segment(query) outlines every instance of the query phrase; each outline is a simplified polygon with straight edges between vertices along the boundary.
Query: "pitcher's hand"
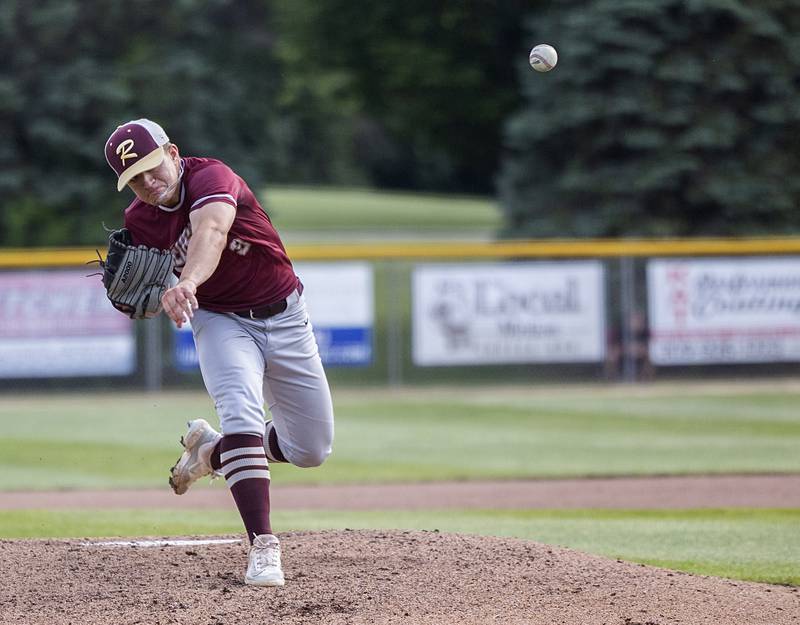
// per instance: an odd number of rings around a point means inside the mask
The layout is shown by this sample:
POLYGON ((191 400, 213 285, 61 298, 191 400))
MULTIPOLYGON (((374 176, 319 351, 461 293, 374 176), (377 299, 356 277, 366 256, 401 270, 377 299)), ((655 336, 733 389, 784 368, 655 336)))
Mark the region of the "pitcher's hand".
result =
POLYGON ((193 312, 198 308, 198 304, 195 294, 198 286, 191 280, 180 280, 175 286, 167 290, 162 297, 162 305, 164 310, 167 314, 175 323, 178 328, 180 328, 193 317, 193 312))

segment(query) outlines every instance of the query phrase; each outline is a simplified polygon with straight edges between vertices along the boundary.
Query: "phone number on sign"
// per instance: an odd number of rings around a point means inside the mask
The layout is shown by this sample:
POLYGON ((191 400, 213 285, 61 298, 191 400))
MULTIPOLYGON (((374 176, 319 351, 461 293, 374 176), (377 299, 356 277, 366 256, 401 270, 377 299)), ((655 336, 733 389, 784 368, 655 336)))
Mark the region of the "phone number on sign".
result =
POLYGON ((659 340, 651 343, 650 354, 653 363, 661 365, 762 362, 792 361, 800 359, 800 340, 794 338, 761 336, 757 337, 721 338, 709 339, 659 340))

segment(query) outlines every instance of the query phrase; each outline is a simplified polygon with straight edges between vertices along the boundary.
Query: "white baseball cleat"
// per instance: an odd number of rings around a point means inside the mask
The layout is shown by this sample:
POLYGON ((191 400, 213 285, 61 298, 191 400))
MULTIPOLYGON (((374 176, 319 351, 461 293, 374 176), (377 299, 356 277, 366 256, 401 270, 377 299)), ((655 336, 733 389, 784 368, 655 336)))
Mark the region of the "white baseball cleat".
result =
POLYGON ((248 565, 245 577, 245 584, 260 586, 283 586, 285 582, 284 576, 281 566, 280 546, 278 538, 271 534, 256 535, 248 556, 248 565))
POLYGON ((213 474, 214 470, 210 463, 210 456, 221 436, 218 432, 211 427, 206 420, 200 418, 188 422, 188 431, 181 439, 181 443, 184 447, 184 452, 170 471, 169 483, 175 493, 182 496, 194 482, 205 476, 213 474))

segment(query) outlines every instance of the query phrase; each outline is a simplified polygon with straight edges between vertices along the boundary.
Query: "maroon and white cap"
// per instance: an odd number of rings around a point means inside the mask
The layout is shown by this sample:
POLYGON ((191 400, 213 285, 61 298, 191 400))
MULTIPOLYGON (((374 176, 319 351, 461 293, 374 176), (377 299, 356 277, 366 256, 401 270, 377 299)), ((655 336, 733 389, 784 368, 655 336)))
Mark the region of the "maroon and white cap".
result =
POLYGON ((164 157, 163 146, 168 143, 169 139, 162 127, 153 121, 146 119, 136 119, 128 122, 118 127, 111 135, 105 144, 105 156, 107 161, 118 176, 117 190, 121 191, 134 176, 160 165, 164 157))

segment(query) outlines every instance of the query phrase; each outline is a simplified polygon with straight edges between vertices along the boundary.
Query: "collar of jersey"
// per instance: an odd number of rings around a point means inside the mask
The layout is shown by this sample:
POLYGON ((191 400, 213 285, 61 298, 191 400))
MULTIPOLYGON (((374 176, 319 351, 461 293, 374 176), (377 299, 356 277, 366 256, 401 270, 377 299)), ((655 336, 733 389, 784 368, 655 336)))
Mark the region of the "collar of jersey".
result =
POLYGON ((180 199, 178 203, 173 207, 169 207, 161 205, 158 205, 158 208, 166 212, 173 212, 181 208, 185 198, 185 188, 183 184, 182 179, 184 172, 184 161, 182 158, 180 162, 179 180, 181 183, 181 188, 180 199))

